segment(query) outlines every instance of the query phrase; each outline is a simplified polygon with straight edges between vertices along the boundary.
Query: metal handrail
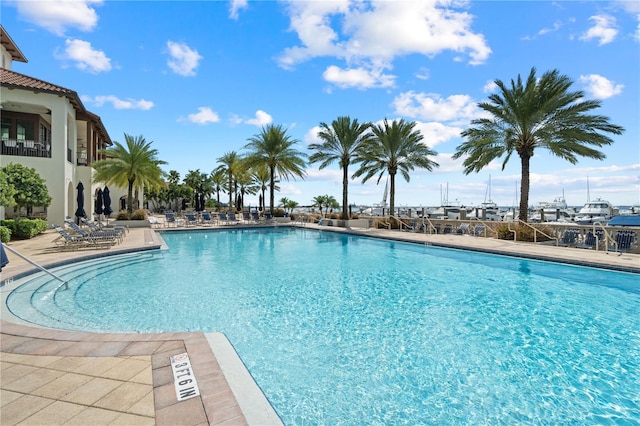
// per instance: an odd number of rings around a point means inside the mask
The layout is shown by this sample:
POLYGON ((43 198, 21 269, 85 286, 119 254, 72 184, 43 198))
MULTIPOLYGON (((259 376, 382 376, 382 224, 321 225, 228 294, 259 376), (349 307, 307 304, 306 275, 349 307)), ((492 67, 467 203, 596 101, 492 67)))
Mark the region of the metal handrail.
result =
POLYGON ((42 266, 25 256, 20 253, 19 252, 3 243, 2 242, 2 246, 7 249, 11 252, 39 269, 44 272, 48 274, 59 281, 64 285, 65 289, 68 289, 68 282, 59 277, 48 270, 42 266))
MULTIPOLYGON (((553 237, 540 230, 539 230, 535 227, 530 225, 530 224, 519 219, 518 218, 517 222, 526 226, 534 230, 534 243, 537 243, 537 234, 538 232, 547 237, 551 240, 556 240, 556 243, 558 246, 559 242, 559 238, 557 236, 553 237)), ((515 235, 515 231, 511 230, 509 225, 508 230, 514 232, 515 235)), ((511 223, 513 222, 508 222, 511 223)))

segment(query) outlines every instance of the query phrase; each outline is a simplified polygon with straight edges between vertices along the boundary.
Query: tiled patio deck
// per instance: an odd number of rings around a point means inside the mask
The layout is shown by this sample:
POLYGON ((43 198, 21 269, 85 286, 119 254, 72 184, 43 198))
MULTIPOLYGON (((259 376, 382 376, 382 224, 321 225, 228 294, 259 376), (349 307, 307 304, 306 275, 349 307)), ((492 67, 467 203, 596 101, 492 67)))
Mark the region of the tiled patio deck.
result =
MULTIPOLYGON (((279 424, 278 416, 248 417, 246 413, 256 409, 245 402, 240 405, 237 389, 234 393, 204 333, 127 334, 104 334, 72 332, 39 328, 7 321, 6 306, 3 306, 0 338, 1 384, 2 391, 0 424, 156 424, 160 425, 253 424, 279 424), (188 352, 202 395, 181 402, 177 402, 169 357, 184 352, 188 352), (269 419, 259 423, 256 418, 269 419)), ((561 259, 570 263, 613 267, 617 269, 640 272, 640 255, 626 253, 622 255, 585 250, 454 235, 433 235, 381 230, 349 230, 321 227, 326 230, 344 232, 437 245, 552 260, 561 259)), ((48 232, 29 241, 12 242, 10 246, 42 265, 50 265, 88 256, 104 256, 102 249, 66 253, 51 249, 53 234, 48 232)), ((160 241, 151 229, 132 229, 123 243, 107 251, 133 251, 159 248, 160 241)), ((3 279, 10 279, 34 268, 26 262, 9 252, 10 263, 3 271, 3 279)), ((11 284, 2 288, 3 293, 11 291, 11 284)), ((306 226, 317 229, 316 224, 306 226)))

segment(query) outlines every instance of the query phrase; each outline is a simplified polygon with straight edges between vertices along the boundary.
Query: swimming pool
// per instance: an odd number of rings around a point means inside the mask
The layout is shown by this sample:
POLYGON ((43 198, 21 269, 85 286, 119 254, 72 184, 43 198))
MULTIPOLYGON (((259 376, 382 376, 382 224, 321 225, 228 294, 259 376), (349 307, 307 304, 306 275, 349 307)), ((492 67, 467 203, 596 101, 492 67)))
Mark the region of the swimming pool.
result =
POLYGON ((60 284, 38 275, 9 295, 7 303, 12 311, 26 320, 60 328, 100 331, 145 332, 203 330, 225 332, 285 424, 399 424, 632 423, 640 420, 640 364, 640 287, 637 275, 307 230, 281 229, 275 231, 254 229, 163 233, 170 250, 121 256, 61 267, 54 270, 69 280, 70 290, 54 290, 60 284))

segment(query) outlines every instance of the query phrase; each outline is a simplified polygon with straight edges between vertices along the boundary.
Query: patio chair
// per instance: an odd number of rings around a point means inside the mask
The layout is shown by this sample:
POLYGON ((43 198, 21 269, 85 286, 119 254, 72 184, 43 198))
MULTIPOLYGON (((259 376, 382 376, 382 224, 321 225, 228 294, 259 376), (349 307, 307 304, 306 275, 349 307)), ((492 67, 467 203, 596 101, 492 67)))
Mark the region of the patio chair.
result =
POLYGON ((201 214, 201 219, 202 225, 206 226, 210 226, 214 224, 214 220, 209 212, 205 211, 204 210, 201 214))
POLYGON ((580 233, 578 229, 566 229, 563 234, 560 242, 559 243, 560 246, 569 247, 574 246, 576 245, 578 240, 579 234, 580 233))
POLYGON ((191 226, 195 226, 198 225, 199 221, 194 212, 185 212, 184 214, 185 218, 185 222, 187 227, 191 226))
POLYGON ((619 252, 625 252, 631 250, 636 237, 635 232, 631 231, 622 230, 618 230, 614 238, 615 244, 608 249, 619 252))
POLYGON ((456 230, 456 234, 459 235, 461 235, 468 234, 470 229, 470 225, 467 223, 462 223, 456 230))
POLYGON ((259 214, 256 210, 255 212, 251 212, 251 218, 254 223, 258 223, 260 219, 259 214))
POLYGON ((485 236, 486 227, 483 225, 476 225, 474 228, 473 235, 476 236, 485 236))
POLYGON ((601 230, 596 230, 596 234, 592 231, 588 231, 585 236, 584 241, 580 244, 576 245, 576 248, 591 249, 596 249, 600 243, 603 239, 604 235, 601 230))
POLYGON ((153 228, 158 228, 162 226, 161 222, 159 222, 157 218, 153 216, 148 216, 148 218, 147 219, 152 229, 153 228))
POLYGON ((100 232, 107 234, 112 234, 116 236, 122 241, 125 235, 129 230, 127 226, 122 226, 106 227, 102 225, 100 221, 92 222, 85 218, 81 218, 81 222, 89 228, 91 233, 100 232))
POLYGON ((115 231, 111 232, 107 231, 100 231, 92 232, 86 231, 79 226, 72 220, 65 220, 65 225, 72 229, 77 235, 91 241, 108 243, 113 245, 122 241, 122 237, 120 233, 115 231))
POLYGON ((450 224, 446 224, 443 231, 443 234, 450 234, 452 231, 452 225, 450 224))
POLYGON ((52 241, 56 246, 64 250, 68 249, 71 250, 77 250, 81 248, 106 248, 112 245, 109 241, 87 237, 78 234, 74 235, 69 234, 65 229, 58 225, 53 225, 53 227, 59 235, 59 236, 52 241))
POLYGON ((227 216, 228 216, 227 222, 229 222, 226 224, 233 225, 238 224, 239 222, 239 221, 236 217, 236 216, 234 212, 229 212, 227 216))
POLYGON ((168 227, 177 227, 177 222, 175 214, 173 211, 165 211, 165 226, 168 227))
POLYGON ((243 222, 248 224, 249 223, 251 222, 250 212, 243 212, 242 214, 243 218, 243 222))

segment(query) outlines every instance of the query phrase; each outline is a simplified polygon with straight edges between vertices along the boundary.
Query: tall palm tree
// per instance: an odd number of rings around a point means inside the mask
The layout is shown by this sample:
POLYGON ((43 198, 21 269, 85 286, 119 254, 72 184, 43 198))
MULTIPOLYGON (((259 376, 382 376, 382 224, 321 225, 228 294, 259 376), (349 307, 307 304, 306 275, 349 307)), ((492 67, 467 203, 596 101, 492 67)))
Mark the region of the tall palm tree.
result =
POLYGON ((423 136, 420 131, 415 129, 416 123, 403 121, 405 119, 395 120, 390 124, 386 118, 383 123, 374 125, 370 128, 375 137, 364 142, 354 161, 362 163, 359 169, 354 173, 353 177, 363 176, 363 183, 378 173, 378 184, 385 173, 389 174, 390 190, 390 211, 392 215, 395 208, 395 177, 397 173, 401 174, 408 183, 410 179, 409 171, 413 171, 416 166, 430 171, 435 167, 439 167, 439 164, 429 158, 438 154, 422 142, 423 136))
POLYGON ((220 192, 226 190, 226 185, 227 185, 225 173, 223 170, 213 170, 210 176, 211 183, 213 187, 213 190, 216 194, 216 198, 218 209, 220 205, 220 192))
POLYGON ((342 198, 342 220, 348 220, 348 199, 349 169, 352 159, 364 143, 374 136, 368 130, 372 124, 368 123, 359 124, 357 119, 352 120, 347 116, 340 116, 329 125, 323 122, 320 123, 320 130, 317 135, 323 142, 309 145, 309 149, 316 151, 309 159, 310 163, 321 162, 319 169, 322 169, 337 161, 343 172, 342 187, 343 185, 342 198))
POLYGON ((114 141, 114 145, 102 151, 106 158, 95 162, 91 164, 95 171, 94 181, 103 182, 121 187, 127 186, 127 210, 130 215, 133 211, 133 190, 135 186, 156 187, 161 187, 164 183, 162 179, 163 173, 159 165, 168 164, 156 158, 159 152, 151 147, 152 142, 147 142, 142 135, 134 137, 124 133, 126 146, 114 141))
POLYGON ((602 132, 618 135, 624 133, 624 128, 609 123, 609 117, 587 114, 601 105, 600 100, 585 100, 583 91, 569 91, 573 81, 556 70, 545 72, 539 80, 536 76, 536 71, 533 67, 524 84, 520 76, 508 86, 500 80, 494 80, 499 92, 489 96, 489 101, 477 104, 481 109, 489 113, 492 117, 471 120, 472 127, 463 131, 461 135, 466 140, 456 148, 454 160, 466 155, 464 162, 465 173, 478 172, 495 159, 505 156, 502 166, 503 170, 514 152, 520 157, 521 177, 519 219, 527 222, 530 182, 530 161, 536 148, 545 148, 553 155, 576 164, 579 156, 603 160, 606 155, 594 148, 610 144, 614 141, 602 132))
POLYGON ((228 186, 229 200, 228 209, 231 209, 233 205, 233 192, 234 174, 242 167, 241 163, 242 159, 241 158, 236 151, 231 151, 226 153, 222 155, 224 156, 218 158, 217 161, 222 164, 213 172, 220 171, 224 172, 227 177, 228 181, 228 186))
MULTIPOLYGON (((257 190, 260 194, 260 199, 262 202, 259 207, 261 210, 264 206, 265 202, 265 192, 270 182, 270 176, 269 169, 264 165, 259 165, 259 166, 251 168, 253 179, 256 182, 257 190)), ((274 187, 277 192, 281 189, 278 185, 279 181, 277 178, 274 187)))
POLYGON ((273 215, 275 191, 275 182, 278 177, 286 179, 298 177, 303 177, 305 173, 304 168, 306 165, 306 155, 293 147, 298 141, 292 138, 287 134, 287 130, 280 125, 272 125, 271 124, 262 128, 261 132, 248 139, 249 143, 244 146, 250 151, 246 159, 249 167, 256 167, 263 165, 269 169, 270 183, 270 210, 273 215))

